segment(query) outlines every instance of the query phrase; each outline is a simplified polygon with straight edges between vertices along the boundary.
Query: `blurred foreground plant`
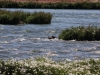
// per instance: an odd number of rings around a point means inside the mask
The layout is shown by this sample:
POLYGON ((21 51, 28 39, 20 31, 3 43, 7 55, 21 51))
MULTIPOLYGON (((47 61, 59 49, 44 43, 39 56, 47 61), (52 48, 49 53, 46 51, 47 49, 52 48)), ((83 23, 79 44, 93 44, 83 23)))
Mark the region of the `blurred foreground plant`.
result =
POLYGON ((60 62, 54 61, 50 59, 46 58, 42 57, 44 58, 29 59, 21 60, 13 60, 15 59, 4 61, 5 60, 0 60, 0 74, 5 75, 99 75, 100 73, 100 59, 95 59, 97 60, 91 59, 82 60, 66 61, 60 62))

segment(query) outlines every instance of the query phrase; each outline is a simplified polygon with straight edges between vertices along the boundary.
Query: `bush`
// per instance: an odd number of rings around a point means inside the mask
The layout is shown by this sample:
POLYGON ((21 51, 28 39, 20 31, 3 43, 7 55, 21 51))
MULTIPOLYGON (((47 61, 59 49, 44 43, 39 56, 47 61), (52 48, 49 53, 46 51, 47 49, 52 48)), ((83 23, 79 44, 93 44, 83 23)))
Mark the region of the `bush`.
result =
POLYGON ((91 41, 100 40, 100 28, 98 28, 95 26, 89 26, 87 27, 81 26, 77 27, 73 27, 65 29, 67 30, 62 31, 60 35, 59 34, 59 39, 68 40, 73 40, 82 41, 86 40, 91 41))

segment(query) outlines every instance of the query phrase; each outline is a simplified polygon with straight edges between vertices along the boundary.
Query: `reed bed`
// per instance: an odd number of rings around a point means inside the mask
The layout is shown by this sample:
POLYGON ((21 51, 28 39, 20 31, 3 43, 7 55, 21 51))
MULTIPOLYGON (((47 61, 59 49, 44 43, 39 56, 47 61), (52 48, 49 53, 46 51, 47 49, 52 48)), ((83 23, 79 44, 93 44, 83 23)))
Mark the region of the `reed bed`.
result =
POLYGON ((40 12, 28 13, 21 11, 17 11, 13 12, 4 10, 0 10, 0 24, 14 24, 12 25, 19 24, 27 23, 30 24, 47 24, 51 23, 52 15, 49 13, 40 12))
POLYGON ((41 3, 43 2, 38 2, 38 0, 36 1, 24 1, 22 2, 18 1, 20 2, 9 0, 3 0, 1 1, 0 2, 0 8, 43 8, 48 9, 46 8, 51 9, 100 9, 100 2, 99 1, 95 2, 97 1, 94 2, 90 1, 81 1, 77 2, 79 1, 71 2, 66 2, 62 0, 63 1, 57 2, 53 2, 55 3, 50 2, 49 4, 49 2, 45 3, 46 2, 41 3))
POLYGON ((99 75, 100 73, 100 59, 88 59, 82 60, 66 61, 68 60, 61 62, 63 61, 54 61, 51 59, 43 57, 39 58, 37 58, 33 59, 33 58, 22 60, 16 60, 12 59, 8 60, 4 61, 6 60, 0 60, 0 74, 3 75, 99 75))
POLYGON ((60 35, 59 34, 59 39, 67 40, 71 40, 84 41, 96 41, 100 40, 100 28, 96 26, 90 26, 90 25, 87 27, 83 26, 75 27, 68 28, 62 31, 60 35))

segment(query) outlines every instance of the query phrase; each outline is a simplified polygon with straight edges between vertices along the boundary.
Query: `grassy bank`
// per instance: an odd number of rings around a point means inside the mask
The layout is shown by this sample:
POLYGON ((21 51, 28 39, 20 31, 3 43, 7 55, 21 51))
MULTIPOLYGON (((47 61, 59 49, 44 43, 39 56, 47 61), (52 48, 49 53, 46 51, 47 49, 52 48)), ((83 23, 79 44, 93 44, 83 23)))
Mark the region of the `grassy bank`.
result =
POLYGON ((0 8, 41 8, 54 9, 100 9, 100 3, 98 2, 75 2, 69 3, 71 2, 66 3, 68 2, 64 2, 50 3, 39 3, 38 1, 36 2, 30 2, 32 1, 26 2, 14 2, 10 0, 3 0, 1 1, 0 2, 0 8))
POLYGON ((100 73, 100 59, 96 60, 92 59, 83 60, 75 61, 68 61, 60 62, 54 61, 50 59, 46 58, 37 58, 35 59, 16 60, 12 60, 14 59, 5 61, 4 60, 0 60, 0 74, 3 75, 99 75, 100 73))
POLYGON ((61 32, 60 36, 59 34, 59 39, 67 40, 71 40, 84 41, 88 40, 89 41, 93 41, 100 40, 100 28, 99 28, 95 26, 89 26, 87 27, 81 26, 77 27, 74 27, 68 28, 61 32))
POLYGON ((47 24, 51 23, 52 15, 49 13, 40 12, 28 13, 20 11, 17 11, 13 12, 4 10, 0 10, 0 24, 20 24, 24 23, 33 24, 47 24))

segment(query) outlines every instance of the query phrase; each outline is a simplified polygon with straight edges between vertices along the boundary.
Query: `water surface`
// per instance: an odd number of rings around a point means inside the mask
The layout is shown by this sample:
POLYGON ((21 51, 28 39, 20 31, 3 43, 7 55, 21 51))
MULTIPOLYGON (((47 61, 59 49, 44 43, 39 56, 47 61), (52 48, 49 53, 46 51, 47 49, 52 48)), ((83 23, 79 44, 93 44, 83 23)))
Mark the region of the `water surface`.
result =
POLYGON ((60 40, 59 41, 58 36, 62 30, 63 30, 70 27, 75 26, 73 27, 80 26, 85 26, 92 25, 100 27, 100 11, 98 10, 73 10, 51 9, 7 9, 5 10, 9 10, 13 11, 20 10, 27 12, 31 12, 31 13, 36 11, 39 12, 39 11, 50 12, 53 16, 51 24, 45 25, 46 24, 41 25, 29 24, 25 24, 14 26, 16 25, 4 25, 0 24, 0 59, 7 59, 11 58, 20 59, 24 59, 32 57, 45 56, 49 57, 55 60, 63 60, 67 59, 74 60, 78 59, 93 58, 99 58, 100 56, 100 41, 78 41, 70 40, 66 41, 60 40), (52 35, 56 36, 58 38, 53 39, 48 39, 48 36, 52 36, 52 35))

